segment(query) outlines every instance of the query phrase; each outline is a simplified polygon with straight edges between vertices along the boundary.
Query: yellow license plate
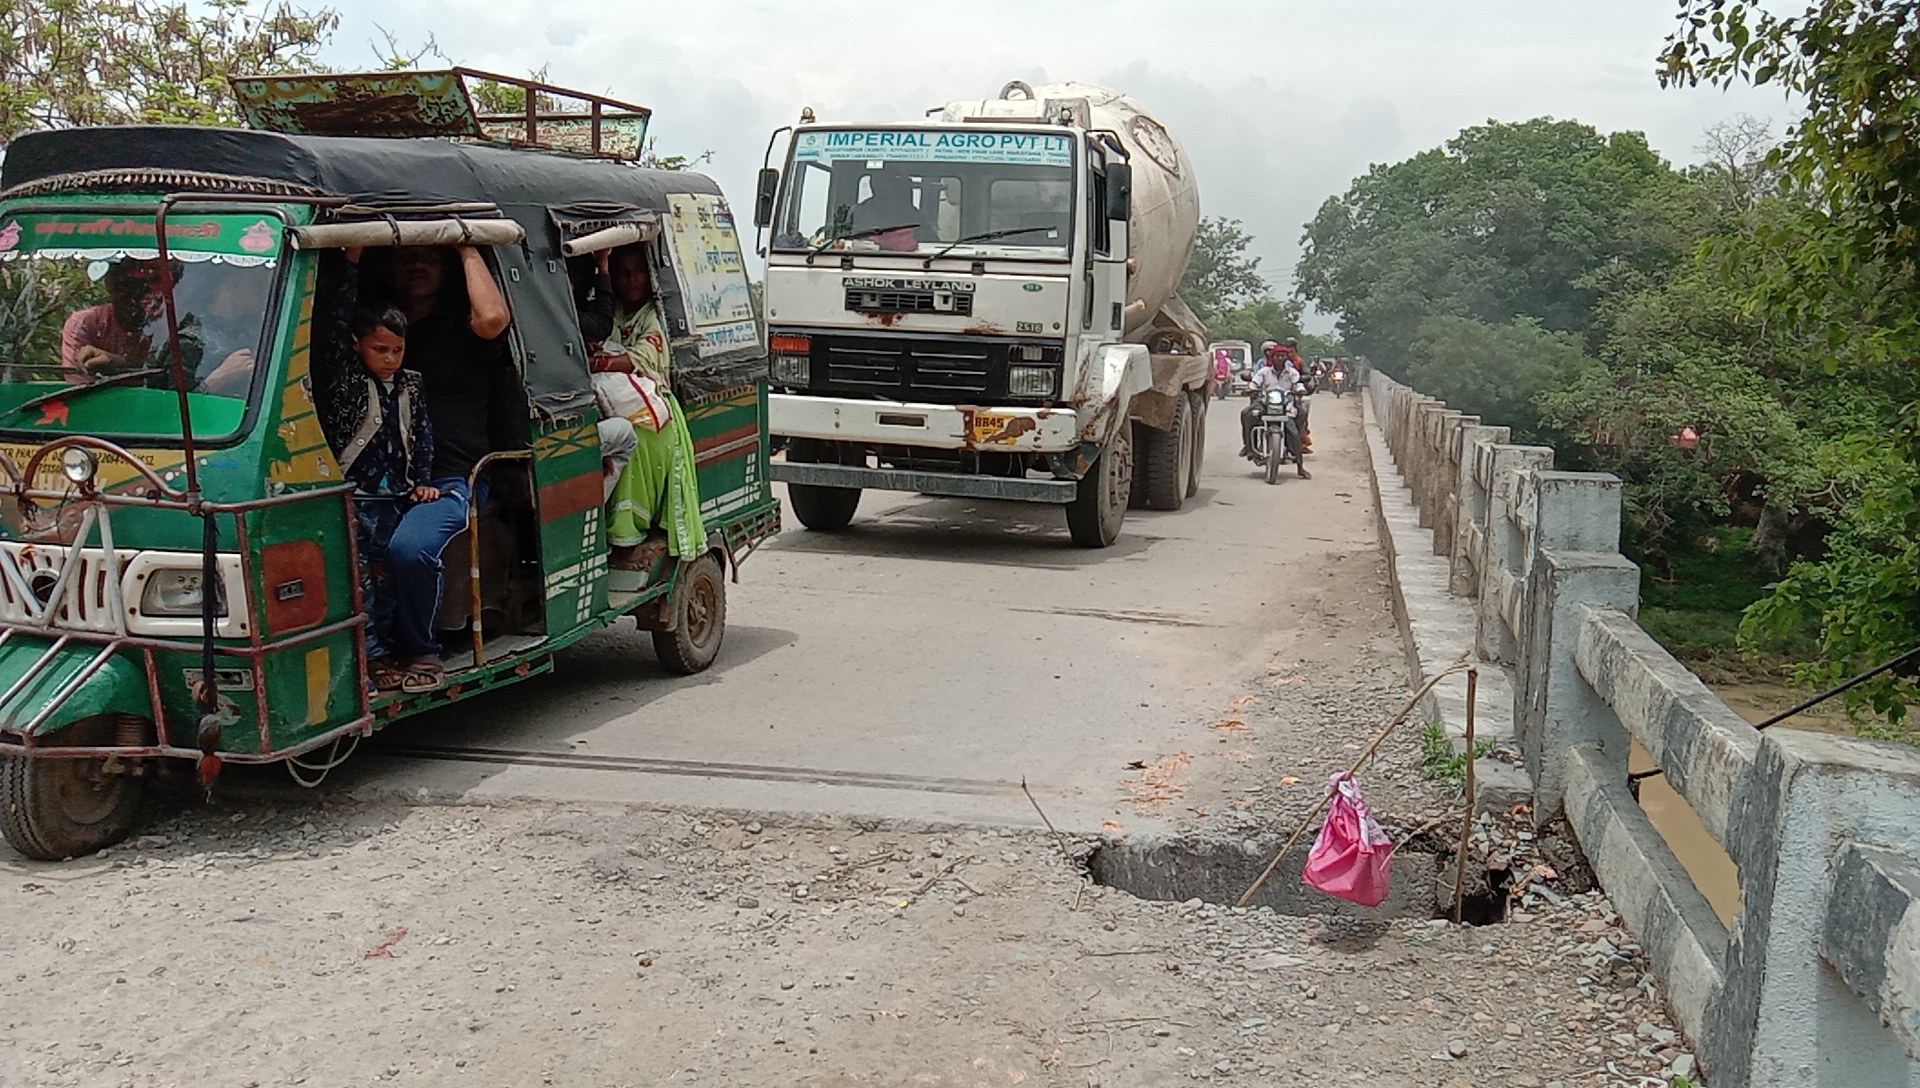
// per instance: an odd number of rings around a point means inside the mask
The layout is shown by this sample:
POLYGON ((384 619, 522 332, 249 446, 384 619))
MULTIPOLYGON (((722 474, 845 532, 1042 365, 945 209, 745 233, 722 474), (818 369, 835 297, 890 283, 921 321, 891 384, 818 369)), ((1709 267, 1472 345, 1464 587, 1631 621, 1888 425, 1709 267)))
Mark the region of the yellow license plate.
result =
POLYGON ((1035 429, 1037 425, 1033 419, 1025 416, 991 413, 974 413, 971 417, 970 440, 977 445, 1013 444, 1023 435, 1035 429))

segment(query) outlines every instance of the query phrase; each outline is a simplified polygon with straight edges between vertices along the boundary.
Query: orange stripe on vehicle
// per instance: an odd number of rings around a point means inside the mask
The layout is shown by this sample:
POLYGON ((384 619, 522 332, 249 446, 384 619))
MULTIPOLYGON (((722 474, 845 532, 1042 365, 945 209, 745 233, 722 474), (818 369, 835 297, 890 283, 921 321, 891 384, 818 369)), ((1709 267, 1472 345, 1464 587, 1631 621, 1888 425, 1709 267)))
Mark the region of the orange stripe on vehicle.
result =
POLYGON ((580 514, 603 503, 603 474, 597 470, 541 486, 538 497, 541 520, 545 523, 580 514))
POLYGON ((694 444, 695 454, 701 454, 721 446, 730 446, 744 438, 758 435, 759 427, 757 423, 746 425, 700 439, 694 444))
POLYGON ((724 461, 743 458, 757 453, 759 446, 759 439, 757 434, 745 436, 728 445, 711 447, 704 451, 696 454, 696 467, 703 467, 724 461))

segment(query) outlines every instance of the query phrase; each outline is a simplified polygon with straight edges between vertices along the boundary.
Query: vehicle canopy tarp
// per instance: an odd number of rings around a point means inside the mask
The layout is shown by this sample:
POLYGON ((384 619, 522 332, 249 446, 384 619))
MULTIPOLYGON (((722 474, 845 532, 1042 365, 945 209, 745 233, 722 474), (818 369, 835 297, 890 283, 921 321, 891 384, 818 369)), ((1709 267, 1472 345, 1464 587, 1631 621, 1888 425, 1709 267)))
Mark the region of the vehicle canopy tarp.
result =
POLYGON ((760 343, 706 346, 693 333, 678 276, 664 249, 676 195, 722 200, 717 184, 700 173, 643 168, 631 163, 523 149, 429 139, 312 136, 197 126, 111 126, 32 132, 12 140, 0 165, 0 197, 68 191, 231 192, 346 197, 357 207, 431 216, 433 205, 492 204, 526 230, 526 241, 497 254, 525 353, 527 389, 538 411, 558 419, 582 415, 592 400, 561 242, 591 223, 659 219, 663 229, 652 249, 656 285, 672 343, 676 382, 684 395, 701 395, 756 382, 765 376, 766 358, 760 343))

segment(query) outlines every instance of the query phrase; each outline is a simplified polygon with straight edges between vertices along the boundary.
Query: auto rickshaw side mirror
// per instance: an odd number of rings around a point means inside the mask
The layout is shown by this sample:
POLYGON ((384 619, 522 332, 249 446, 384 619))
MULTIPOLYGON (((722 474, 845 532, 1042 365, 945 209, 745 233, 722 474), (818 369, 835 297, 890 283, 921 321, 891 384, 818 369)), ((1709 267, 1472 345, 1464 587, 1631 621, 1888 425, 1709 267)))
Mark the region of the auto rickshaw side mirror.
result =
POLYGON ((761 229, 771 226, 775 201, 780 175, 778 169, 764 168, 758 172, 756 188, 755 215, 755 225, 761 229))

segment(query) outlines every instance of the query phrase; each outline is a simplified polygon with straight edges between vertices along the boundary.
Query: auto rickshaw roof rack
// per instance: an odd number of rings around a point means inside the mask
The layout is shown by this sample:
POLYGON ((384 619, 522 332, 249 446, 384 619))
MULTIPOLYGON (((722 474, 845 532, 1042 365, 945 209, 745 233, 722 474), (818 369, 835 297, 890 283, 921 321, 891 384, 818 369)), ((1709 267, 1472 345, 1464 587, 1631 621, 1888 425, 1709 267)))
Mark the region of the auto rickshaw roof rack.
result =
POLYGON ((638 160, 644 152, 651 109, 586 92, 559 87, 538 80, 458 67, 445 70, 359 73, 322 73, 236 77, 230 81, 247 126, 285 134, 406 138, 431 137, 502 144, 623 160, 638 160))

